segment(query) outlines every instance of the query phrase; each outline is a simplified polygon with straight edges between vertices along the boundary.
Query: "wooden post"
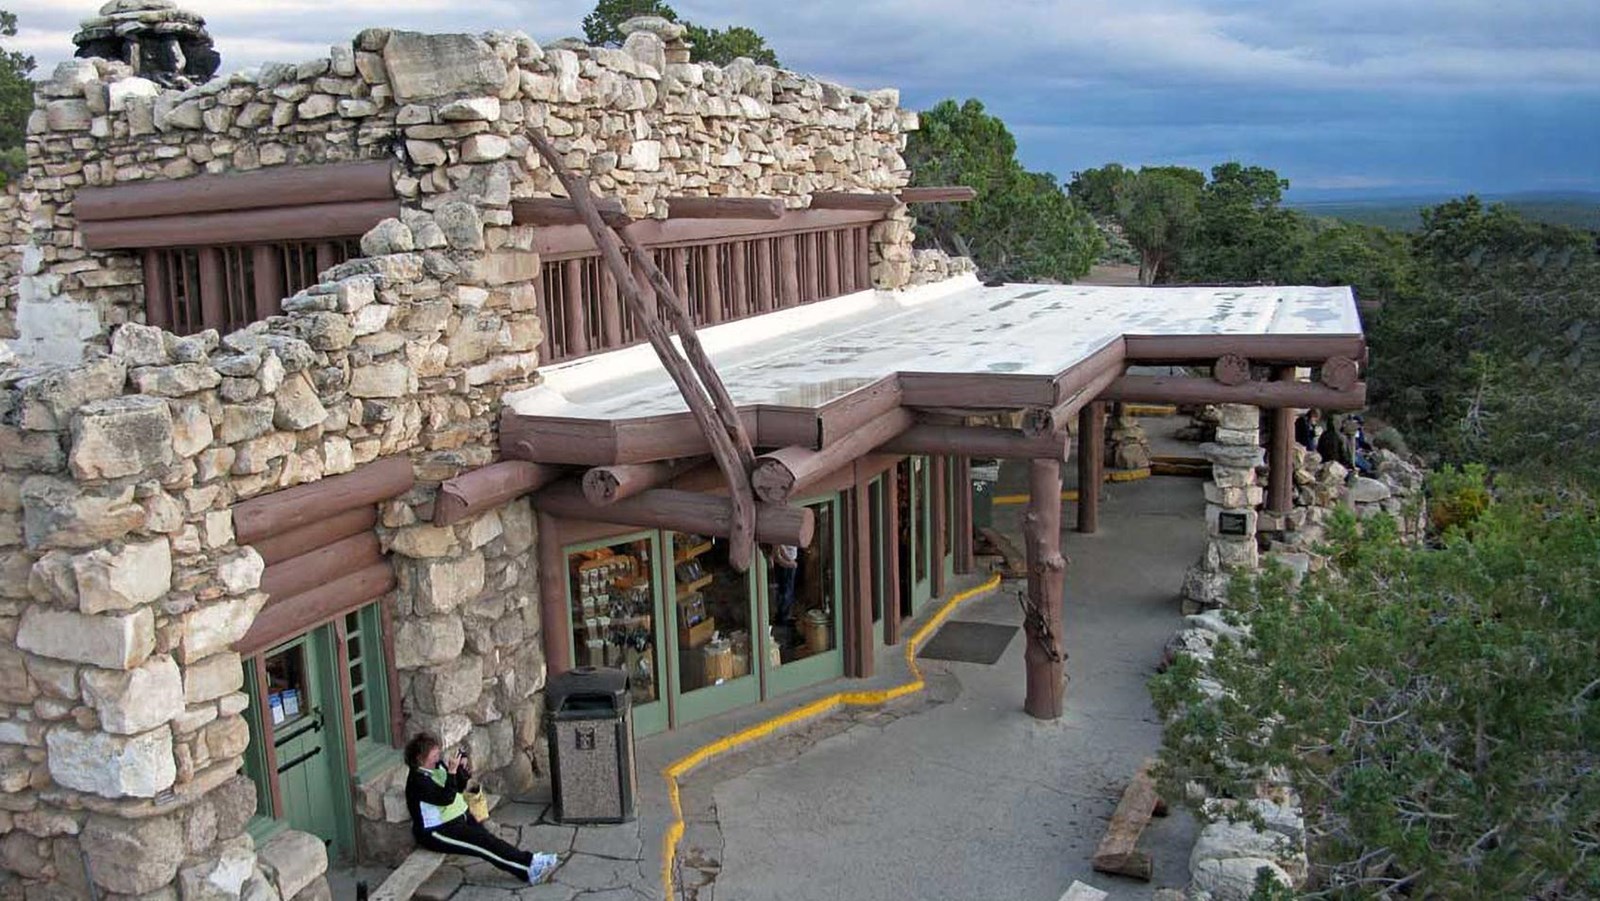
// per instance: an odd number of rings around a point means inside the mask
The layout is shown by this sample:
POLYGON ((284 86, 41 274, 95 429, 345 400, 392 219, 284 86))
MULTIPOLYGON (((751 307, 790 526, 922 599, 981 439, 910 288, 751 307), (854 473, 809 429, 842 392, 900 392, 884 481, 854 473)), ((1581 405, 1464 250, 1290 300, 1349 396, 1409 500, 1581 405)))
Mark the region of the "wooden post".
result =
POLYGON ((536 542, 540 596, 541 631, 547 674, 552 677, 565 672, 572 667, 571 625, 566 596, 566 564, 560 543, 559 529, 556 518, 543 512, 536 512, 537 535, 536 542))
POLYGON ((146 249, 141 253, 143 271, 146 317, 146 325, 171 330, 172 320, 170 308, 170 294, 165 280, 158 250, 146 249))
POLYGON ((856 674, 862 678, 870 678, 875 672, 875 643, 873 639, 872 600, 874 581, 872 567, 872 524, 870 502, 870 485, 873 477, 863 473, 859 461, 853 465, 855 502, 853 524, 855 555, 855 602, 851 609, 851 615, 855 625, 855 646, 860 659, 856 674))
POLYGON ((853 230, 857 245, 856 260, 858 284, 861 289, 867 289, 873 287, 870 268, 870 250, 871 246, 870 229, 864 226, 853 230))
POLYGON ((729 263, 729 279, 726 288, 728 297, 729 319, 738 319, 751 315, 749 289, 747 277, 747 257, 748 241, 736 240, 726 245, 729 263))
POLYGON ((778 271, 776 275, 778 282, 778 309, 796 306, 800 303, 800 284, 798 235, 785 235, 778 238, 778 271))
POLYGON ((723 308, 723 290, 718 262, 720 245, 710 244, 700 249, 701 265, 701 283, 704 294, 704 316, 707 324, 718 324, 724 319, 723 308))
POLYGON ((944 558, 946 551, 946 539, 948 508, 946 501, 948 489, 946 478, 946 456, 934 455, 931 459, 931 470, 930 475, 932 518, 931 540, 932 576, 931 589, 934 597, 943 597, 945 589, 945 573, 944 558))
POLYGON ((1078 483, 1077 530, 1082 533, 1091 534, 1097 531, 1099 495, 1103 478, 1105 445, 1105 405, 1097 402, 1083 407, 1078 414, 1079 445, 1077 463, 1078 483))
POLYGON ((834 232, 840 251, 840 267, 841 293, 853 293, 862 287, 857 280, 856 254, 857 250, 854 230, 846 228, 834 232))
POLYGON ((280 313, 285 285, 280 247, 274 244, 260 244, 252 247, 253 288, 255 296, 254 316, 259 321, 280 313))
POLYGON ((818 299, 835 297, 843 293, 840 289, 840 257, 838 233, 832 230, 815 233, 820 254, 821 284, 818 299))
MULTIPOLYGON (((1287 514, 1292 510, 1294 493, 1293 474, 1294 410, 1288 407, 1271 408, 1271 429, 1268 459, 1269 467, 1268 498, 1268 509, 1273 513, 1287 514)), ((1274 367, 1274 378, 1278 381, 1294 381, 1296 368, 1288 366, 1274 367)))
POLYGON ((753 250, 756 254, 756 279, 755 294, 751 306, 751 313, 765 313, 777 308, 776 287, 773 272, 773 258, 775 248, 773 239, 761 239, 753 243, 753 250))
POLYGON ((899 551, 899 508, 898 469, 901 463, 897 463, 885 473, 885 511, 886 533, 884 566, 886 570, 884 608, 885 645, 897 645, 900 641, 900 625, 901 621, 899 551))
POLYGON ((600 287, 599 310, 601 321, 601 349, 612 349, 623 345, 621 321, 621 303, 616 278, 606 266, 599 266, 600 287))
POLYGON ((201 322, 198 331, 207 328, 215 328, 224 333, 228 332, 225 278, 221 248, 216 247, 201 247, 198 252, 201 322))
POLYGON ((567 355, 571 357, 583 355, 589 351, 585 305, 583 297, 583 260, 572 259, 565 262, 563 280, 565 293, 563 298, 567 355))
POLYGON ((1024 603, 1027 644, 1025 652, 1026 682, 1025 712, 1038 719, 1057 719, 1062 715, 1065 689, 1065 655, 1062 640, 1063 623, 1062 608, 1065 561, 1060 552, 1061 486, 1060 461, 1052 459, 1030 460, 1030 499, 1025 521, 1026 552, 1028 571, 1028 594, 1024 603))

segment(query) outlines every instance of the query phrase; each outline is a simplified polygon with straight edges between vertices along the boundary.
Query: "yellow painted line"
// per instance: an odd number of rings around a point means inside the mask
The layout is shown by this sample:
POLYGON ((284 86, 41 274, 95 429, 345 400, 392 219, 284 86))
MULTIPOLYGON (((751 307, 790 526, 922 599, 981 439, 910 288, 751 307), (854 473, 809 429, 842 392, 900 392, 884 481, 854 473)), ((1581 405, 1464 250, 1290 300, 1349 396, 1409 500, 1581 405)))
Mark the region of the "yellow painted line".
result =
MULTIPOLYGON (((992 502, 996 506, 1018 505, 1027 503, 1030 498, 1029 494, 997 495, 992 502)), ((1069 488, 1061 493, 1061 499, 1067 501, 1076 501, 1078 497, 1078 490, 1069 488)))
POLYGON ((1177 410, 1176 406, 1170 405, 1135 404, 1124 404, 1124 414, 1136 416, 1168 416, 1176 414, 1177 410))
POLYGON ((668 789, 673 816, 662 843, 664 898, 672 899, 674 886, 673 865, 677 848, 685 830, 678 780, 700 766, 726 753, 766 737, 781 729, 824 715, 845 706, 877 706, 925 689, 925 681, 915 659, 917 650, 959 605, 998 586, 1002 580, 996 572, 988 580, 951 598, 907 640, 904 654, 913 680, 889 689, 835 693, 707 744, 677 760, 662 770, 668 789))
POLYGON ((1123 470, 1109 470, 1106 475, 1107 481, 1116 482, 1128 482, 1148 478, 1152 475, 1149 467, 1135 469, 1123 470))

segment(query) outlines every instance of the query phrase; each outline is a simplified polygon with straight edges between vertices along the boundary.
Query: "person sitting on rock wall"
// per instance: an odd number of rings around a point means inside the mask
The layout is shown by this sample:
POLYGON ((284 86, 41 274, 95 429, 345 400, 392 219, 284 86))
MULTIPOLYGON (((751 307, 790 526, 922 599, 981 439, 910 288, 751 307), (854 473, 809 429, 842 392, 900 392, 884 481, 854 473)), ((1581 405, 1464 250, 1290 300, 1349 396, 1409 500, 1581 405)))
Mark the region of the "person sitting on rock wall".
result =
POLYGON ((495 836, 468 814, 468 802, 462 793, 468 784, 470 769, 464 747, 442 762, 441 742, 426 731, 410 739, 403 753, 409 770, 405 793, 415 839, 420 846, 441 853, 470 855, 485 860, 497 868, 532 884, 542 881, 557 865, 558 856, 548 853, 533 853, 517 848, 495 836))

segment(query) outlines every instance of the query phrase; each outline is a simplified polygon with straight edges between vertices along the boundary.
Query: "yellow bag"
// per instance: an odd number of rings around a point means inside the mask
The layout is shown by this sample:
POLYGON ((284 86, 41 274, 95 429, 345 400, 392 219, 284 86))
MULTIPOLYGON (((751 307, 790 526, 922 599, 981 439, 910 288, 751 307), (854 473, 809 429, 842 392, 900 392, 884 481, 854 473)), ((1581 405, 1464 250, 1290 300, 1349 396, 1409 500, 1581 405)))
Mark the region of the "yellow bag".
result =
POLYGON ((467 802, 469 815, 478 823, 487 822, 490 814, 487 796, 480 783, 474 781, 468 783, 463 795, 467 802))

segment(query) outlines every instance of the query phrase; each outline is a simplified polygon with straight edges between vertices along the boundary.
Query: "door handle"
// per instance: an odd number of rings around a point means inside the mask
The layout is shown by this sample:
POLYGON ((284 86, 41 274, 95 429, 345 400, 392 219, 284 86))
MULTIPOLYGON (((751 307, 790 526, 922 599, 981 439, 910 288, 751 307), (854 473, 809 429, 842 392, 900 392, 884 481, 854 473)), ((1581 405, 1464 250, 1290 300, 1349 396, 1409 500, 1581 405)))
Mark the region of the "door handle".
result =
POLYGON ((322 750, 321 746, 317 746, 302 754, 280 765, 277 769, 277 773, 281 775, 288 770, 303 763, 319 754, 322 750))
POLYGON ((280 746, 311 732, 320 732, 324 724, 322 709, 318 706, 312 708, 308 713, 310 720, 308 724, 291 733, 274 736, 274 747, 280 746))

